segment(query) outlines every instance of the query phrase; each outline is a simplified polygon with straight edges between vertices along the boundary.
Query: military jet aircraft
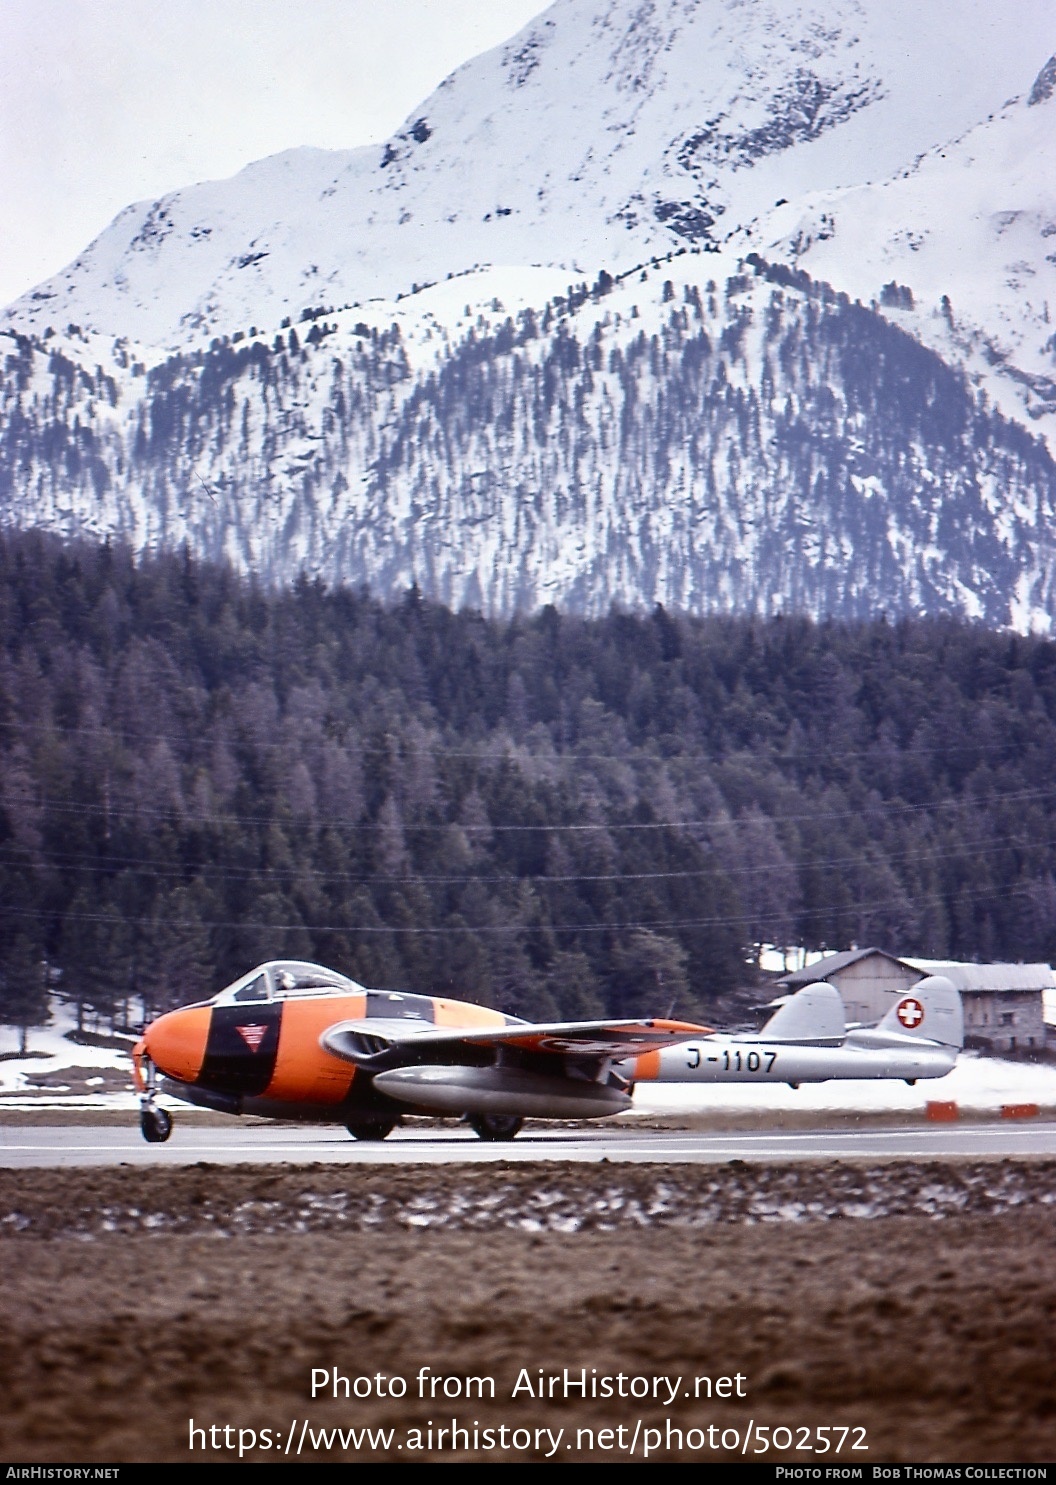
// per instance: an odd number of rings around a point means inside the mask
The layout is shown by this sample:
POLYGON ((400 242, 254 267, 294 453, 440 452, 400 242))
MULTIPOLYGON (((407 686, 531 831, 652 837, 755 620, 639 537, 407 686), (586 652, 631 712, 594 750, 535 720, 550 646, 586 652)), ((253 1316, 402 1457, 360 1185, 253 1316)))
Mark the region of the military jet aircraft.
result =
POLYGON ((538 1024, 459 1000, 367 988, 321 965, 279 960, 259 966, 207 1001, 169 1012, 148 1025, 132 1053, 141 1097, 141 1129, 148 1142, 164 1141, 172 1131, 171 1115, 155 1101, 159 1090, 194 1104, 235 1114, 257 1114, 343 1124, 356 1139, 385 1138, 406 1113, 463 1116, 482 1140, 512 1139, 527 1115, 563 1120, 597 1117, 630 1108, 634 1058, 710 1032, 707 1027, 670 1020, 621 1020, 538 1024))
POLYGON ((936 1077, 950 1070, 961 1041, 960 999, 950 981, 934 979, 914 988, 875 1029, 845 1030, 839 993, 827 985, 808 986, 778 1011, 757 1038, 722 1038, 706 1027, 663 1018, 534 1024, 470 1002, 366 988, 332 970, 296 960, 263 963, 205 1002, 168 1012, 149 1024, 133 1052, 143 1135, 150 1142, 166 1141, 172 1130, 171 1114, 156 1101, 159 1091, 219 1111, 343 1124, 356 1139, 383 1140, 406 1114, 464 1117, 482 1140, 513 1139, 525 1117, 580 1120, 630 1109, 635 1081, 818 1081, 836 1077, 936 1077))

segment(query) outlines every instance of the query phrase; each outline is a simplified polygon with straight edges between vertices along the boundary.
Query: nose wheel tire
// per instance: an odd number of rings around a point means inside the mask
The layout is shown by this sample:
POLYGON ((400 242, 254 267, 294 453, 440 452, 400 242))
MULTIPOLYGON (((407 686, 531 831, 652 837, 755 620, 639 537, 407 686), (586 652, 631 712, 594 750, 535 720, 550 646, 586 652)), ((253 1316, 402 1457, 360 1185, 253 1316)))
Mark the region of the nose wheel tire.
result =
POLYGON ((164 1142, 168 1140, 171 1134, 173 1125, 172 1117, 166 1110, 156 1107, 144 1107, 141 1112, 140 1119, 141 1133, 146 1141, 152 1143, 164 1142))
POLYGON ((512 1140, 521 1128, 523 1121, 519 1116, 498 1114, 481 1114, 470 1116, 468 1122, 479 1138, 485 1141, 505 1141, 512 1140))

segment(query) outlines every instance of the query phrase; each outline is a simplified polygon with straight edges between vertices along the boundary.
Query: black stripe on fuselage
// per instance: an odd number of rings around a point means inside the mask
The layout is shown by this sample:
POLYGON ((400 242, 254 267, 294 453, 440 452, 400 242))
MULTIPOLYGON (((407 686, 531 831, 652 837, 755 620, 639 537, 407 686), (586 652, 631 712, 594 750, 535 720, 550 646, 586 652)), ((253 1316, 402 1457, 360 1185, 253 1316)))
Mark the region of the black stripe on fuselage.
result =
POLYGON ((226 1093, 249 1095, 260 1095, 272 1080, 276 1063, 282 1007, 281 1003, 257 1003, 249 1005, 217 1006, 213 1008, 203 1065, 197 1080, 199 1085, 226 1093))

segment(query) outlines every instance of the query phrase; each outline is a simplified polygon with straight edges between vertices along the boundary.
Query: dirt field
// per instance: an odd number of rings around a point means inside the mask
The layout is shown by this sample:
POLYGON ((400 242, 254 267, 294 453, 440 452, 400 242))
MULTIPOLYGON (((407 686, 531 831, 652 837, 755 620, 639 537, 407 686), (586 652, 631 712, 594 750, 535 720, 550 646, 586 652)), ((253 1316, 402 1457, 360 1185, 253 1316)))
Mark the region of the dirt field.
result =
POLYGON ((1056 1398, 1052 1360, 1056 1329, 1056 1161, 771 1167, 616 1166, 425 1168, 258 1167, 0 1172, 2 1458, 15 1462, 174 1461, 238 1458, 240 1435, 245 1459, 329 1459, 641 1459, 714 1461, 740 1453, 751 1422, 747 1458, 820 1462, 803 1446, 842 1442, 840 1462, 1048 1462, 1056 1458, 1056 1398), (310 1429, 394 1428, 391 1443, 332 1439, 326 1448, 310 1429), (335 1371, 370 1396, 331 1397, 335 1371), (615 1395, 560 1395, 567 1378, 615 1395), (326 1374, 326 1395, 311 1396, 312 1369, 326 1374), (555 1396, 536 1395, 555 1376, 555 1396))

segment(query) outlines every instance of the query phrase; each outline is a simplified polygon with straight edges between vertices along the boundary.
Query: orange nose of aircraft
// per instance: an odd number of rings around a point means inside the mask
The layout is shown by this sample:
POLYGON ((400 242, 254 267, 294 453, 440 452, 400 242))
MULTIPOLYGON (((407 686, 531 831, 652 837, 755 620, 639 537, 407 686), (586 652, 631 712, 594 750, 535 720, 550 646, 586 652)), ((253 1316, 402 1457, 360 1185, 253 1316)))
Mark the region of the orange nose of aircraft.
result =
POLYGON ((163 1015, 148 1026, 144 1033, 143 1042, 146 1053, 157 1068, 168 1076, 186 1083, 195 1083, 204 1063, 212 1009, 208 1005, 176 1010, 163 1015))

